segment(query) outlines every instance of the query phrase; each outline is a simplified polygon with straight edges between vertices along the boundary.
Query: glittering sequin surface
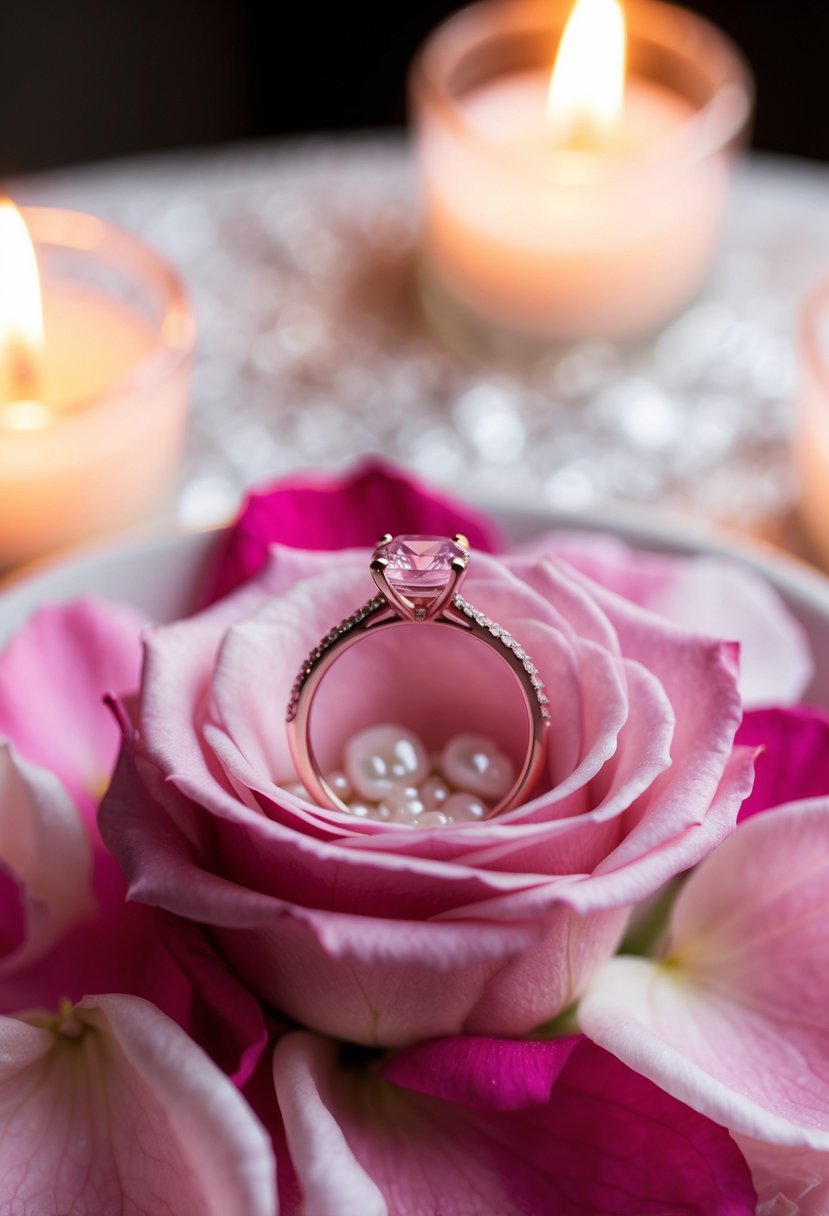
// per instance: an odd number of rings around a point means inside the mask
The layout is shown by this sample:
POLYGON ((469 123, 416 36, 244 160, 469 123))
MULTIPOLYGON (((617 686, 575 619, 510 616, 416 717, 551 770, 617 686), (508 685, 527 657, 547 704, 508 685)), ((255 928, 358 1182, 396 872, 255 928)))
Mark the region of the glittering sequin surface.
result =
POLYGON ((19 200, 82 207, 132 227, 171 256, 190 287, 200 326, 189 446, 175 511, 184 524, 212 523, 232 511, 244 486, 296 468, 338 466, 361 452, 382 452, 437 481, 492 502, 535 502, 581 509, 615 500, 658 504, 749 529, 786 514, 795 496, 787 449, 797 373, 793 337, 798 302, 821 269, 829 273, 829 172, 791 162, 756 159, 740 169, 725 246, 706 295, 657 337, 633 350, 591 340, 551 352, 528 370, 473 363, 444 346, 422 319, 413 285, 418 212, 410 154, 400 141, 354 137, 161 157, 58 173, 20 183, 19 200))

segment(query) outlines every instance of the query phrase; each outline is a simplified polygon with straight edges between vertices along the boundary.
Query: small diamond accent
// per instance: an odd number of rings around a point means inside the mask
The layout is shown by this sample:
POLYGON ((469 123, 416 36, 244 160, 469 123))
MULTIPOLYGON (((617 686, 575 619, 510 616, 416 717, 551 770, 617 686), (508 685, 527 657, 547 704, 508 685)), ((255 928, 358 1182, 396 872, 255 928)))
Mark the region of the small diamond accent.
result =
POLYGON ((292 688, 286 714, 286 719, 289 723, 295 719, 300 695, 307 680, 319 662, 333 644, 339 641, 341 637, 359 625, 386 603, 381 596, 376 596, 348 618, 344 619, 339 626, 331 629, 310 652, 308 656, 303 662, 292 688))
POLYGON ((523 647, 515 640, 511 634, 474 607, 460 595, 454 595, 452 605, 482 628, 485 629, 519 660, 526 672, 541 710, 541 716, 546 725, 553 719, 547 707, 550 703, 545 691, 545 686, 537 668, 523 647))

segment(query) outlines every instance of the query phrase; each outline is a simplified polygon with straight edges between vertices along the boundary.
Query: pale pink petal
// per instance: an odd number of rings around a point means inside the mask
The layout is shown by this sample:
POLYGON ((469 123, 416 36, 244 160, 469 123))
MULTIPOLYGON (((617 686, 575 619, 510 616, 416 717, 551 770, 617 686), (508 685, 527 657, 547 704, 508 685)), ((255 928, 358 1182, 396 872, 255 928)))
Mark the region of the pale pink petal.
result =
MULTIPOLYGON (((681 1105, 588 1043, 578 1047, 564 1066, 548 1100, 540 1103, 532 1085, 532 1105, 523 1109, 477 1108, 427 1095, 434 1079, 425 1053, 426 1075, 409 1089, 382 1079, 371 1067, 338 1060, 339 1046, 303 1032, 283 1037, 275 1050, 274 1077, 292 1159, 307 1216, 347 1213, 351 1216, 420 1216, 429 1211, 445 1216, 664 1216, 669 1212, 695 1216, 754 1216, 754 1193, 745 1163, 727 1133, 681 1105)), ((552 1080, 550 1062, 530 1043, 503 1044, 501 1066, 491 1079, 518 1093, 509 1076, 539 1066, 538 1084, 552 1080)), ((453 1073, 459 1095, 476 1091, 477 1084, 462 1081, 463 1070, 481 1073, 475 1047, 453 1039, 442 1048, 448 1058, 454 1048, 463 1054, 453 1073)), ((284 1216, 297 1216, 297 1207, 285 1204, 284 1216)), ((494 1046, 476 1048, 491 1060, 494 1046)))
POLYGON ((372 548, 384 531, 394 534, 415 533, 452 536, 459 532, 467 536, 475 550, 494 551, 503 546, 495 523, 468 505, 434 491, 412 477, 376 458, 368 459, 339 476, 302 474, 292 476, 249 496, 229 536, 207 600, 218 599, 256 573, 264 563, 269 545, 275 542, 303 549, 333 550, 354 547, 372 548))
POLYGON ((335 1212, 340 1216, 389 1216, 389 1209, 381 1191, 364 1170, 350 1149, 345 1132, 338 1121, 337 1112, 330 1110, 321 1092, 325 1087, 336 1051, 335 1043, 304 1033, 293 1033, 277 1042, 273 1059, 274 1083, 279 1103, 294 1171, 300 1181, 303 1197, 302 1216, 330 1216, 335 1212))
POLYGON ((806 1148, 774 1145, 739 1136, 734 1136, 752 1172, 752 1179, 758 1194, 757 1216, 826 1216, 829 1211, 829 1154, 806 1148))
POLYGON ((20 891, 26 928, 17 948, 6 952, 0 962, 0 975, 5 977, 42 957, 78 922, 91 919, 94 907, 91 882, 92 854, 78 812, 58 779, 51 773, 19 758, 8 743, 0 741, 0 864, 14 875, 20 891))
POLYGON ((557 532, 536 539, 521 548, 523 553, 537 555, 555 553, 599 584, 687 629, 716 638, 738 640, 741 648, 741 692, 746 705, 788 704, 803 696, 814 667, 807 635, 767 581, 742 564, 722 558, 703 556, 671 556, 636 551, 614 537, 598 534, 557 532))
POLYGON ((0 1018, 0 1193, 8 1216, 53 1216, 57 1213, 135 1216, 197 1216, 276 1216, 274 1161, 266 1134, 234 1087, 177 1026, 145 1001, 123 996, 92 997, 57 1016, 33 1014, 26 1019, 0 1018))
POLYGON ((829 798, 793 804, 749 820, 697 868, 679 894, 672 917, 668 953, 662 961, 620 957, 610 961, 593 978, 579 1008, 579 1022, 589 1036, 675 1096, 743 1135, 787 1145, 806 1145, 829 1152, 829 920, 829 798))
POLYGON ((90 598, 42 608, 18 631, 0 655, 0 734, 9 738, 23 757, 57 774, 83 811, 93 807, 106 785, 117 754, 119 740, 117 728, 103 703, 104 694, 126 692, 138 686, 140 667, 140 635, 146 620, 131 608, 90 598))
POLYGON ((713 637, 734 639, 740 644, 740 692, 746 707, 794 703, 803 695, 810 682, 814 667, 809 643, 803 627, 784 606, 778 594, 767 581, 748 569, 731 562, 710 558, 677 562, 672 582, 648 606, 681 626, 713 637))

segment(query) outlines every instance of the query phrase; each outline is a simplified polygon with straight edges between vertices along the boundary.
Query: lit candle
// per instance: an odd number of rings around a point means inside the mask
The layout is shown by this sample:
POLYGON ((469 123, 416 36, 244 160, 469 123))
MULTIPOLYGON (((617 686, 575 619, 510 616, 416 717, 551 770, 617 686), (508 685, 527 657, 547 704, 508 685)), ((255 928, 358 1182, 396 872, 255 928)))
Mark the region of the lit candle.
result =
POLYGON ((799 389, 795 421, 795 459, 799 481, 801 517, 820 557, 829 569, 829 281, 824 280, 809 297, 800 316, 798 337, 800 361, 799 389))
POLYGON ((436 32, 415 63, 413 82, 424 212, 423 279, 427 310, 453 336, 494 347, 529 338, 533 342, 592 335, 627 338, 653 331, 695 295, 708 273, 721 223, 733 150, 750 113, 750 83, 741 60, 718 31, 692 14, 656 2, 631 7, 626 39, 624 14, 617 0, 579 0, 562 34, 559 13, 549 0, 492 0, 459 13, 436 32))
POLYGON ((38 208, 26 213, 34 243, 19 211, 9 201, 0 203, 0 569, 134 524, 149 514, 169 487, 178 464, 185 429, 187 384, 194 337, 193 321, 179 281, 171 267, 135 237, 91 216, 38 208))

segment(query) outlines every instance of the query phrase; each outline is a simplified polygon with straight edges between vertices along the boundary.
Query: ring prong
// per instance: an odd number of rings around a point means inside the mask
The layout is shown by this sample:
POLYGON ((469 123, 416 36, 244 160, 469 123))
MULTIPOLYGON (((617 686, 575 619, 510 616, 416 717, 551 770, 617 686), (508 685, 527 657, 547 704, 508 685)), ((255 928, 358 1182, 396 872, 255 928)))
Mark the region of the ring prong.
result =
POLYGON ((454 557, 450 564, 452 569, 458 574, 462 573, 466 570, 468 563, 468 559, 464 559, 459 557, 454 557))
POLYGON ((378 557, 377 558, 373 558, 370 564, 370 569, 375 572, 384 572, 388 564, 388 558, 378 557))
POLYGON ((455 544, 468 551, 470 548, 470 543, 467 537, 463 534, 458 533, 452 538, 455 544))
POLYGON ((388 533, 384 533, 380 538, 377 543, 377 547, 387 544, 391 542, 393 538, 392 534, 388 533))

